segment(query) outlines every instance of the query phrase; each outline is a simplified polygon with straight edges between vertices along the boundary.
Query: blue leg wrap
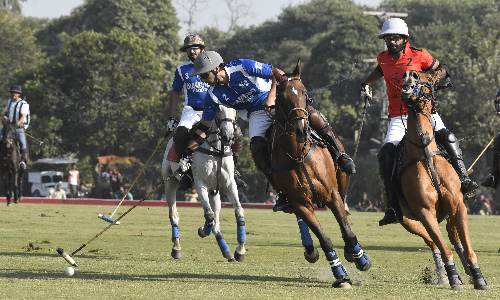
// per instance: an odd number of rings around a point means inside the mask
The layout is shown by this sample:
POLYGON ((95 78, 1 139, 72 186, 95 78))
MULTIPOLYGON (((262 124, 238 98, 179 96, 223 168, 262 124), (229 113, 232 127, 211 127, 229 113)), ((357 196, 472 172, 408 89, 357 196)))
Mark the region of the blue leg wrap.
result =
POLYGON ((352 248, 348 247, 349 251, 352 253, 356 264, 363 266, 367 263, 367 261, 364 255, 364 251, 361 248, 358 242, 354 248, 352 248))
POLYGON ((309 246, 313 245, 313 241, 309 231, 309 229, 305 222, 298 216, 296 216, 299 228, 301 234, 301 238, 303 247, 309 246))
POLYGON ((331 266, 331 268, 335 278, 337 278, 341 276, 348 275, 347 271, 346 270, 338 258, 337 254, 336 253, 334 249, 332 252, 326 253, 326 257, 329 262, 331 266))
POLYGON ((180 240, 180 235, 179 231, 178 224, 177 222, 171 222, 172 228, 172 238, 179 238, 180 240))
POLYGON ((231 251, 228 246, 223 237, 221 232, 220 232, 215 236, 222 254, 223 255, 224 255, 229 252, 231 252, 231 251))
POLYGON ((246 234, 244 218, 242 218, 237 220, 237 239, 238 243, 245 243, 246 241, 246 234))
POLYGON ((203 229, 204 234, 208 236, 211 235, 213 226, 213 221, 209 222, 205 222, 203 229))

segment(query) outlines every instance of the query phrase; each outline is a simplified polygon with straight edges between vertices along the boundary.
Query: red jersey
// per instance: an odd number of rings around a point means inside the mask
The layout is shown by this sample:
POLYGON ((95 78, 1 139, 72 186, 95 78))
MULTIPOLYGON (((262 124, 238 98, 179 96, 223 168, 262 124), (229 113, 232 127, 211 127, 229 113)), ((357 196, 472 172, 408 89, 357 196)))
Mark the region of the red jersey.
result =
POLYGON ((387 87, 387 92, 389 103, 388 111, 391 118, 407 114, 408 109, 406 108, 401 100, 400 90, 401 91, 403 82, 402 77, 405 71, 409 71, 413 70, 418 71, 426 71, 432 69, 437 61, 425 50, 411 47, 407 40, 403 54, 399 58, 396 62, 387 50, 379 54, 377 58, 378 64, 377 68, 384 76, 387 87))

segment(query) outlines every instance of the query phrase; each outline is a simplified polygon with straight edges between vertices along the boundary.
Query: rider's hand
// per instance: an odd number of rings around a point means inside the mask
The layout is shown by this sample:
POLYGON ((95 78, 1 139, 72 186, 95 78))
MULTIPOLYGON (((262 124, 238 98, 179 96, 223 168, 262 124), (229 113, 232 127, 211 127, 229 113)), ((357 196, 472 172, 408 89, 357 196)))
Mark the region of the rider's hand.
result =
POLYGON ((182 173, 185 173, 190 167, 192 163, 192 158, 193 150, 189 149, 191 148, 186 148, 183 153, 179 161, 179 163, 178 167, 182 173))
POLYGON ((174 131, 178 124, 178 121, 173 117, 171 117, 171 119, 170 117, 166 126, 167 127, 167 131, 174 131))
POLYGON ((360 96, 361 94, 361 99, 364 101, 371 101, 372 99, 372 91, 371 87, 367 84, 365 83, 361 83, 361 91, 360 96))

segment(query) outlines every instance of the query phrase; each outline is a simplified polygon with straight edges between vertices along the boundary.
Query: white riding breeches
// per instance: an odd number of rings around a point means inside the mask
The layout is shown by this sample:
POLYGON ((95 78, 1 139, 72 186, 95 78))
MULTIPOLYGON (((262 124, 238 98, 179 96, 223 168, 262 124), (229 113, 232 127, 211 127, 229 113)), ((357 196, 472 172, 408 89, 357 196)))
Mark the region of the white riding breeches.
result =
MULTIPOLYGON (((386 134, 385 143, 392 143, 397 146, 406 133, 407 121, 407 115, 399 116, 391 118, 390 122, 389 127, 386 134)), ((441 129, 446 128, 439 114, 435 113, 431 115, 431 119, 432 125, 434 130, 437 131, 441 129)))
MULTIPOLYGON (((267 139, 265 135, 267 129, 271 126, 272 122, 272 120, 267 114, 264 110, 257 110, 259 111, 252 112, 249 117, 248 122, 249 120, 249 134, 250 140, 252 137, 259 136, 265 138, 267 141, 267 139)), ((272 114, 274 114, 274 110, 273 109, 272 114)))
POLYGON ((203 111, 199 111, 195 110, 190 106, 184 106, 180 120, 178 126, 182 126, 187 128, 190 129, 194 126, 193 125, 200 121, 202 117, 203 111))

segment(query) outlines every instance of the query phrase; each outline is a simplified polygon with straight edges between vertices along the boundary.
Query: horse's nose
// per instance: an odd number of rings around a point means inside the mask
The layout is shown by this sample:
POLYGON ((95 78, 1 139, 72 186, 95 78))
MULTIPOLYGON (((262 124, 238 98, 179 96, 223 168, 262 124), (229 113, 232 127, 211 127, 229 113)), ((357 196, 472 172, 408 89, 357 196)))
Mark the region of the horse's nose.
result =
POLYGON ((227 146, 227 145, 231 145, 234 141, 234 137, 232 136, 223 136, 222 139, 222 143, 227 146))

